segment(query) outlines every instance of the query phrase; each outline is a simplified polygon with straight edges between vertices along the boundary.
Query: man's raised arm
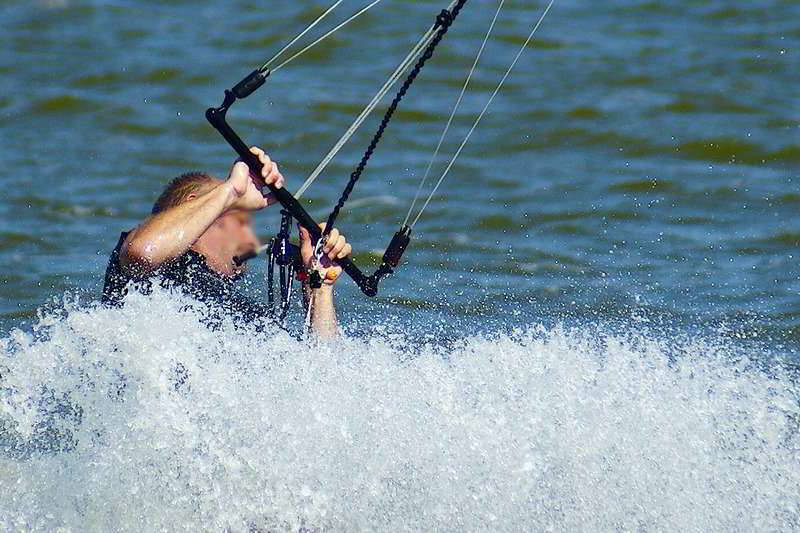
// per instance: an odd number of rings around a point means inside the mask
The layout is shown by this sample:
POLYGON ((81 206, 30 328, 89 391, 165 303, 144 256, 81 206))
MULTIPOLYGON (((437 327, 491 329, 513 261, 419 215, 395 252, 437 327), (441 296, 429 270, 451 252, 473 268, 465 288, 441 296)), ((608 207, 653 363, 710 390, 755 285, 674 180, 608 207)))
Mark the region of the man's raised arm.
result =
MULTIPOLYGON (((227 181, 219 183, 206 193, 198 196, 190 195, 187 201, 152 216, 131 232, 127 237, 121 250, 120 263, 125 270, 139 275, 149 273, 165 263, 184 254, 217 219, 230 209, 257 210, 275 202, 261 195, 245 162, 238 161, 233 166, 227 181)), ((276 165, 261 149, 254 147, 250 150, 258 156, 263 165, 260 181, 274 184, 279 188, 283 186, 283 178, 276 165)))

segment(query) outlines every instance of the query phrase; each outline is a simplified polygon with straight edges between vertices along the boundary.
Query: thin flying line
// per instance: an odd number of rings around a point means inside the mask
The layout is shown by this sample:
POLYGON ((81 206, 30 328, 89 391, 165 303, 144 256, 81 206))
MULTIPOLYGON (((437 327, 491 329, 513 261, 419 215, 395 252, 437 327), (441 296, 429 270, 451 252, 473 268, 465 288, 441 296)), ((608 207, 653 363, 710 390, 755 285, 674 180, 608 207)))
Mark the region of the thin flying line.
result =
POLYGON ((444 140, 448 132, 457 111, 463 99, 472 77, 488 41, 492 33, 500 12, 504 4, 505 0, 501 0, 493 18, 469 72, 459 95, 437 144, 436 148, 428 164, 423 177, 417 189, 413 200, 402 225, 405 226, 408 222, 424 185, 429 175, 433 165, 439 153, 444 140))
MULTIPOLYGON (((299 198, 317 178, 355 132, 392 86, 408 68, 434 37, 437 25, 433 24, 400 64, 371 101, 339 140, 296 192, 294 197, 299 198)), ((458 0, 452 0, 447 9, 452 10, 458 0)))
POLYGON ((375 0, 335 27, 290 57, 271 70, 275 72, 303 54, 349 23, 354 20, 380 2, 382 0, 375 0))
POLYGON ((550 0, 549 3, 526 40, 521 47, 515 58, 495 89, 490 98, 473 124, 471 128, 429 196, 410 226, 413 228, 437 191, 476 128, 513 69, 532 38, 551 8, 555 0, 550 0))
POLYGON ((295 193, 295 197, 298 199, 323 171, 344 145, 347 142, 385 95, 424 49, 428 42, 433 38, 434 32, 430 29, 415 46, 409 54, 400 64, 354 121, 345 133, 335 144, 302 185, 295 193))
POLYGON ((312 29, 340 4, 341 4, 343 0, 338 0, 307 27, 287 44, 277 53, 263 65, 261 66, 259 70, 264 71, 280 56, 288 49, 308 32, 312 29))

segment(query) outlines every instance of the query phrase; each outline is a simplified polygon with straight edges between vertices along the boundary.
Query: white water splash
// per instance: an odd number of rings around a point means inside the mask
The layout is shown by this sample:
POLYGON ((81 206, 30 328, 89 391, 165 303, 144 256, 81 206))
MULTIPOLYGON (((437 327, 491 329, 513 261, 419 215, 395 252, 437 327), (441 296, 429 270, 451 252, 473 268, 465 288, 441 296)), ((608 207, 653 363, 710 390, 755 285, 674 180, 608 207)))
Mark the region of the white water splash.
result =
POLYGON ((230 323, 216 333, 204 327, 193 310, 180 310, 185 303, 158 292, 151 300, 133 295, 125 309, 82 308, 72 303, 62 312, 43 316, 33 334, 16 331, 2 341, 0 396, 0 530, 138 531, 359 530, 755 531, 800 530, 800 452, 798 390, 785 374, 760 372, 735 346, 699 340, 665 343, 644 334, 613 335, 598 328, 571 330, 532 328, 513 335, 466 338, 448 347, 429 345, 407 348, 402 335, 340 340, 332 345, 308 346, 281 334, 256 337, 230 323))

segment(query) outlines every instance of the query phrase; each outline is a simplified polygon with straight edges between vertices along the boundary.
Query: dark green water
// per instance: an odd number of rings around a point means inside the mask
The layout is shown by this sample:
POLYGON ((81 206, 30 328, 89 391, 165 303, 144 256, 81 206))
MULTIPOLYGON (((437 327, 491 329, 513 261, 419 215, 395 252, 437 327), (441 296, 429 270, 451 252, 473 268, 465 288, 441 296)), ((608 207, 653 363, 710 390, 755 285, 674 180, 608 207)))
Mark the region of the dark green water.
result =
MULTIPOLYGON (((800 333, 800 204, 799 3, 787 0, 757 0, 739 3, 708 0, 558 2, 417 228, 406 266, 385 286, 378 303, 364 300, 347 280, 340 289, 344 321, 363 315, 445 317, 513 325, 534 317, 606 319, 653 316, 679 327, 719 328, 781 347, 796 346, 800 333)), ((263 61, 324 9, 325 2, 166 2, 6 1, 0 9, 0 167, 4 184, 0 207, 0 329, 29 324, 37 308, 71 290, 97 296, 108 253, 119 234, 144 218, 161 187, 170 177, 193 168, 224 175, 233 155, 202 117, 206 107, 220 103, 222 91, 263 61)), ((262 145, 281 165, 294 191, 431 21, 440 3, 387 1, 364 18, 275 75, 262 90, 235 110, 232 118, 247 141, 262 145)), ((496 4, 472 0, 405 101, 353 197, 358 207, 344 212, 338 223, 354 244, 360 264, 386 243, 405 213, 496 4)), ((451 154, 544 6, 543 2, 508 2, 444 151, 451 154)), ((376 126, 374 116, 308 192, 312 212, 322 217, 332 205, 376 126)), ((260 234, 273 232, 279 217, 276 210, 258 216, 260 234)), ((341 13, 353 12, 356 4, 346 1, 341 13)), ((252 279, 257 282, 264 266, 258 264, 252 279)))

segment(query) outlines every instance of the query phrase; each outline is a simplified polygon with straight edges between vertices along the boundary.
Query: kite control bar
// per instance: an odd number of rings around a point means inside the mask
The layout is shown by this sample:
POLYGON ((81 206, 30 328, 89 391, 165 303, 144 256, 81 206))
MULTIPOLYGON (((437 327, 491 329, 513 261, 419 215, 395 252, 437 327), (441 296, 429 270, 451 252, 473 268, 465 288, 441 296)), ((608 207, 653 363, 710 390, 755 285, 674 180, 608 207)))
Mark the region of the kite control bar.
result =
MULTIPOLYGON (((263 166, 259 159, 249 148, 227 122, 226 114, 231 105, 238 99, 246 98, 265 83, 271 71, 256 69, 231 89, 225 91, 225 97, 222 106, 206 110, 206 118, 211 124, 226 140, 255 175, 260 175, 263 166)), ((366 276, 350 258, 338 259, 337 263, 355 282, 364 294, 371 297, 377 295, 379 280, 392 273, 399 263, 410 240, 411 229, 404 225, 394 236, 383 256, 382 263, 373 275, 366 276)), ((314 243, 324 236, 317 223, 290 192, 282 188, 278 188, 268 183, 267 187, 284 209, 304 227, 308 230, 314 243)))

